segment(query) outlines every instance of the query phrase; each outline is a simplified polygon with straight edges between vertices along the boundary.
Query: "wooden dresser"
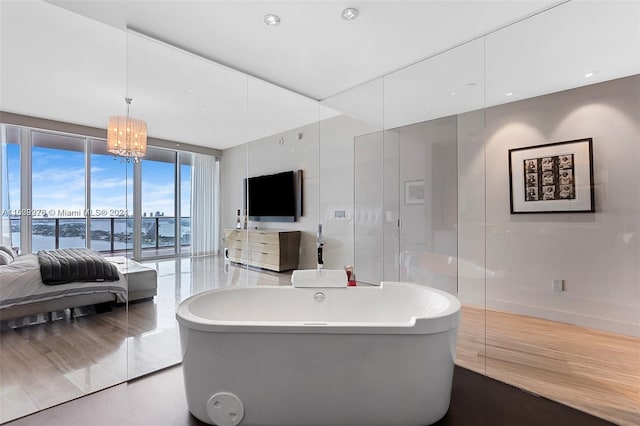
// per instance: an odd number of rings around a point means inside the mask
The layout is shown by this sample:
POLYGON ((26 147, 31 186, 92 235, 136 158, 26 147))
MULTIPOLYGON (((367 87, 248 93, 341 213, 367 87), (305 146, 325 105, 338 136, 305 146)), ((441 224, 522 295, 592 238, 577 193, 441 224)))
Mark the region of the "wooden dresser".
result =
POLYGON ((225 229, 226 253, 230 261, 279 272, 298 268, 301 231, 264 230, 225 229))

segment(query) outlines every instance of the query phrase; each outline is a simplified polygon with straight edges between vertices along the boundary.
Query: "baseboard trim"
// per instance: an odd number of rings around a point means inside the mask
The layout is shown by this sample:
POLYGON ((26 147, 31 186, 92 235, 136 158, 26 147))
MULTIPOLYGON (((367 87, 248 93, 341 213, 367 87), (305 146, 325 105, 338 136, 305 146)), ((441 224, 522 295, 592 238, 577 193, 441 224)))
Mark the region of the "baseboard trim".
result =
MULTIPOLYGON (((580 326, 603 331, 635 337, 640 337, 640 324, 623 322, 602 318, 588 316, 564 311, 560 311, 529 305, 520 304, 508 301, 495 299, 487 299, 486 304, 486 309, 496 310, 510 313, 523 315, 580 326)), ((481 304, 476 306, 482 307, 481 304)))

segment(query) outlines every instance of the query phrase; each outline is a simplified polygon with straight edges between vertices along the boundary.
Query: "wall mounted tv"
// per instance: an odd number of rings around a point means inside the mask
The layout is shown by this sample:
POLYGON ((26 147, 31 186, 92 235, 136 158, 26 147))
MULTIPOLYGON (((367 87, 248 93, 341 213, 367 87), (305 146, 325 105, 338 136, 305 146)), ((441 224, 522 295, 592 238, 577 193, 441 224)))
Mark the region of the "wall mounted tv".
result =
POLYGON ((245 201, 249 220, 267 222, 295 222, 297 217, 302 215, 302 170, 251 177, 245 180, 245 201))

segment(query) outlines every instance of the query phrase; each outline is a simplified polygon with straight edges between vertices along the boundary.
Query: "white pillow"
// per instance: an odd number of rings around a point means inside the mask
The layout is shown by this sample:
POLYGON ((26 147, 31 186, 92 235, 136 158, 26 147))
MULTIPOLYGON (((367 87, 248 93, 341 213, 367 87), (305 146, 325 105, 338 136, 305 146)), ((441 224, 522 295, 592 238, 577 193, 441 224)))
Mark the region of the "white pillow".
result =
POLYGON ((10 264, 13 260, 13 257, 9 254, 6 252, 2 250, 0 250, 0 265, 6 265, 10 264))
POLYGON ((3 251, 9 254, 12 258, 13 259, 15 259, 16 255, 16 254, 13 250, 13 249, 7 246, 0 245, 0 251, 3 251))

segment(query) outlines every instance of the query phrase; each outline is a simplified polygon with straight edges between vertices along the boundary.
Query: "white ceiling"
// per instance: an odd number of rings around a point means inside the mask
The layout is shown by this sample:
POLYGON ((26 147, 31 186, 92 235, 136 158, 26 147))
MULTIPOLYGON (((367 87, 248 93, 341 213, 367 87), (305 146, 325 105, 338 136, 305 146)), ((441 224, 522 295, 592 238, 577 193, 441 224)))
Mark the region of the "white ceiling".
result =
POLYGON ((48 0, 52 3, 120 29, 129 27, 216 61, 317 100, 321 100, 420 60, 562 1, 557 0, 513 1, 326 1, 194 1, 48 0), (345 21, 339 15, 346 6, 355 7, 361 12, 355 21, 345 21), (282 19, 278 27, 267 27, 262 20, 267 13, 275 13, 282 19))
POLYGON ((150 136, 221 149, 317 121, 320 113, 317 102, 523 18, 527 20, 384 78, 384 86, 374 81, 353 92, 327 99, 322 105, 369 120, 378 120, 386 128, 637 73, 640 68, 640 2, 636 1, 434 1, 286 1, 190 1, 52 0, 48 2, 1 0, 1 51, 0 110, 104 128, 109 115, 123 114, 125 92, 133 98, 132 115, 147 120, 150 136), (361 10, 358 19, 349 23, 340 19, 339 12, 348 5, 361 10), (276 12, 283 21, 279 27, 264 26, 263 15, 276 12), (595 78, 585 82, 584 72, 597 70, 595 78), (158 41, 164 41, 199 55, 190 54, 158 41), (505 90, 516 92, 512 98, 504 99, 505 90), (125 30, 126 25, 152 37, 125 30), (535 13, 558 4, 550 12, 535 13), (277 84, 270 84, 237 71, 277 84))

